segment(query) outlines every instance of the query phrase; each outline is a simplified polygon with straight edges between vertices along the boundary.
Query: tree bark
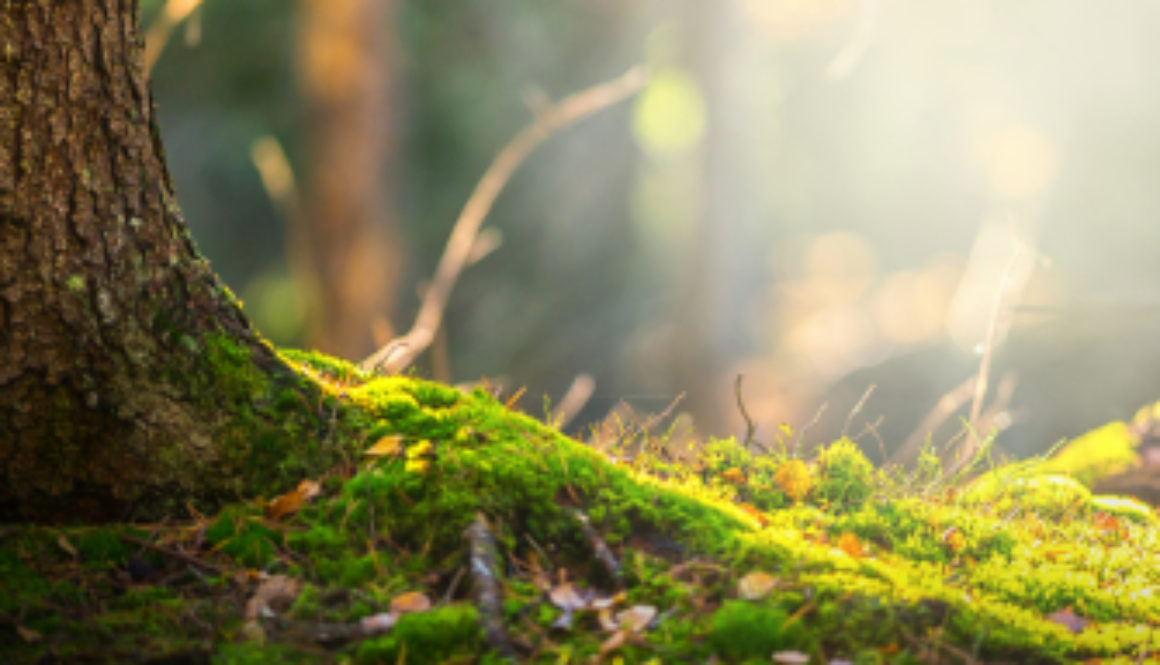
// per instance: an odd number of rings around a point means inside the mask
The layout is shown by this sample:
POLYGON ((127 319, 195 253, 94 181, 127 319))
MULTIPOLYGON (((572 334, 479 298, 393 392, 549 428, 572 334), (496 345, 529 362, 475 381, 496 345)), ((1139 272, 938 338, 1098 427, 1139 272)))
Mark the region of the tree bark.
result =
POLYGON ((317 397, 318 389, 292 372, 250 328, 237 303, 197 251, 178 209, 164 159, 142 60, 137 0, 21 0, 0 6, 0 474, 0 519, 109 519, 150 516, 172 510, 191 497, 208 503, 292 481, 288 471, 270 463, 284 451, 278 432, 307 423, 302 413, 280 423, 270 400, 281 391, 317 397))

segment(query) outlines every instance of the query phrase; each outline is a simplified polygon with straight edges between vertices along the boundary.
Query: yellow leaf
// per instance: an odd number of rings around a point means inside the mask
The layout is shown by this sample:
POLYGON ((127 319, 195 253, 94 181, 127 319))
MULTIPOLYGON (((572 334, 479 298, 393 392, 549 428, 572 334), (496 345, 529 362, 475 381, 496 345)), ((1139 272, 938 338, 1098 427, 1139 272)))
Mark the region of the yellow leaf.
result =
POLYGON ((276 520, 288 514, 298 511, 304 502, 317 496, 321 490, 319 484, 312 480, 306 479, 301 481, 296 489, 274 499, 266 505, 265 510, 268 519, 276 520))
POLYGON ((738 583, 738 595, 742 598, 748 600, 758 600, 768 595, 776 586, 777 580, 773 575, 760 571, 755 571, 747 574, 740 579, 738 583))
POLYGON ((838 547, 852 557, 857 559, 865 556, 865 552, 860 541, 855 534, 847 532, 840 535, 838 542, 838 547))
POLYGON ((742 485, 746 483, 747 479, 745 473, 737 467, 732 467, 721 472, 720 477, 727 482, 737 485, 742 485))
POLYGON ((413 591, 404 593, 394 597, 390 602, 391 612, 395 614, 401 614, 411 612, 424 612, 431 608, 431 602, 427 596, 420 592, 413 591))
POLYGON ((402 441, 402 437, 397 435, 388 435, 382 437, 373 445, 364 452, 365 455, 378 457, 389 456, 397 456, 401 454, 403 449, 402 441))

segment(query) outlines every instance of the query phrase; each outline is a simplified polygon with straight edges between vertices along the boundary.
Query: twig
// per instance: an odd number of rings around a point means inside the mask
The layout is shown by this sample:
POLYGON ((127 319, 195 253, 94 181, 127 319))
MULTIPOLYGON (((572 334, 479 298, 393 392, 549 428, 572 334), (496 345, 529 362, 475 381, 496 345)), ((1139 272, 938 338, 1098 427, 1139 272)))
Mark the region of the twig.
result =
POLYGON ((574 515, 581 525, 582 530, 590 545, 596 558, 603 566, 619 587, 623 587, 623 578, 621 566, 601 536, 591 524, 589 518, 582 511, 574 511, 574 515))
POLYGON ((417 355, 428 347, 441 323, 443 313, 456 280, 470 258, 480 227, 498 196, 514 172, 538 144, 562 128, 627 98, 640 90, 647 80, 644 68, 634 67, 620 77, 573 94, 537 114, 531 124, 518 133, 496 156, 477 184, 456 221, 431 283, 425 294, 414 323, 407 333, 386 345, 360 363, 360 369, 397 373, 409 365, 417 355))
MULTIPOLYGON (((993 354, 997 336, 998 324, 1013 271, 1022 255, 1021 246, 1017 245, 1012 253, 1002 276, 988 323, 983 349, 980 360, 980 366, 975 385, 969 421, 972 427, 978 427, 980 415, 988 384, 993 354)), ((960 460, 971 458, 978 446, 978 438, 972 437, 966 440, 959 456, 960 460)))
POLYGON ((891 456, 890 463, 903 463, 906 459, 916 455, 928 435, 942 425, 948 417, 962 406, 971 397, 971 391, 977 380, 977 376, 973 375, 942 396, 928 414, 907 438, 902 446, 891 456))
POLYGON ((871 383, 861 397, 849 413, 841 434, 845 438, 854 417, 860 412, 877 386, 871 383))
POLYGON ((123 540, 146 548, 169 557, 179 560, 189 565, 223 576, 226 574, 226 570, 218 566, 188 554, 174 550, 128 534, 118 533, 118 537, 123 540))
POLYGON ((828 405, 827 403, 823 403, 819 407, 812 418, 799 432, 793 446, 793 454, 796 456, 800 448, 805 433, 819 422, 828 405))
POLYGON ((746 423, 746 434, 743 447, 748 450, 755 433, 756 427, 745 407, 742 396, 742 388, 743 374, 738 373, 735 382, 735 393, 738 408, 746 423))
POLYGON ((595 387, 595 381, 591 375, 584 373, 577 375, 550 416, 549 425, 561 430, 581 411, 593 394, 595 387))
POLYGON ((475 519, 465 532, 469 542, 469 567, 471 575, 473 600, 480 617, 480 621, 484 628, 488 644, 504 657, 513 661, 518 661, 518 655, 508 638, 503 623, 502 595, 497 577, 498 553, 495 539, 482 514, 477 513, 475 519))
POLYGON ((188 18, 201 4, 202 0, 169 0, 165 7, 148 30, 145 39, 144 67, 146 72, 151 71, 169 39, 173 31, 180 23, 188 18))

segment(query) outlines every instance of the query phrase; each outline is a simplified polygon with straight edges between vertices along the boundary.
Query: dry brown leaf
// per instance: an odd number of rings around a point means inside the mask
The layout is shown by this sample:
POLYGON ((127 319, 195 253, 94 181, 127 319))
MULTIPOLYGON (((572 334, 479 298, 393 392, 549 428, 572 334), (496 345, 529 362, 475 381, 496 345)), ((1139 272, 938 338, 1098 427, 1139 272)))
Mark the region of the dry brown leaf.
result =
POLYGON ((1073 634, 1080 634, 1091 622, 1091 621, 1076 614, 1070 606, 1048 615, 1047 619, 1066 628, 1073 634))
POLYGON ((391 612, 399 615, 412 612, 423 612, 429 610, 431 606, 431 601, 426 595, 420 592, 411 591, 393 597, 390 604, 391 612))
POLYGON ((365 635, 375 635, 389 631, 393 626, 397 620, 396 614, 392 612, 380 613, 360 619, 360 628, 365 635))
POLYGON ((607 655, 607 654, 623 645, 627 636, 627 632, 623 630, 618 630, 603 643, 600 645, 599 652, 601 656, 607 655))
POLYGON ((611 632, 619 630, 619 625, 614 619, 610 608, 605 608, 598 611, 598 622, 605 631, 611 632))
POLYGON ((320 485, 313 480, 303 479, 295 490, 282 495, 269 502, 265 508, 266 515, 269 519, 276 520, 284 516, 298 511, 304 503, 319 495, 321 491, 320 485))
POLYGON ((797 651, 777 651, 772 654, 772 661, 784 665, 808 665, 810 658, 807 654, 797 651))
POLYGON ((21 638, 27 643, 31 643, 36 642, 42 639, 42 635, 38 631, 19 624, 16 624, 16 629, 21 638))
POLYGON ((748 481, 744 471, 737 467, 731 467, 721 472, 720 477, 727 482, 736 485, 743 485, 748 481))
POLYGON ((616 621, 618 626, 625 630, 636 633, 641 632, 650 625, 652 621, 656 618, 658 611, 656 607, 649 605, 635 605, 616 614, 616 621))
POLYGON ((377 457, 392 456, 400 456, 404 449, 402 437, 397 435, 388 435, 382 437, 374 444, 369 448, 364 451, 364 455, 377 457))
POLYGON ((585 609, 588 605, 588 597, 578 592, 571 582, 564 582, 550 591, 549 597, 553 604, 562 609, 572 610, 579 609, 585 609))
POLYGON ((78 557, 78 553, 74 546, 69 541, 63 533, 58 535, 56 542, 60 548, 74 558, 78 557))
POLYGON ((775 587, 778 579, 767 573, 760 571, 754 571, 743 576, 738 583, 738 595, 742 598, 748 600, 758 600, 768 595, 775 587))
POLYGON ((264 578, 246 604, 245 617, 248 621, 255 621, 265 613, 275 611, 289 606, 297 597, 300 585, 299 581, 284 575, 271 575, 264 578))

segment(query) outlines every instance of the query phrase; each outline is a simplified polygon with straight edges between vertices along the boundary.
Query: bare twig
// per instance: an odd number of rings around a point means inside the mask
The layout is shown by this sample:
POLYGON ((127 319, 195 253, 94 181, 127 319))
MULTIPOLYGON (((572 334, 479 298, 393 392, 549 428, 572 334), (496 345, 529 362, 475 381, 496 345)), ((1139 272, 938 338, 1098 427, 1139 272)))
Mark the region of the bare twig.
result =
MULTIPOLYGON (((1001 316, 1012 274, 1022 255, 1022 247, 1017 245, 1012 253, 1001 279, 989 319, 973 396, 969 422, 973 428, 979 425, 979 418, 986 394, 994 349, 996 345, 998 322, 1001 316)), ((977 437, 968 437, 959 456, 960 460, 971 459, 979 444, 977 437)))
POLYGON ((827 408, 828 404, 823 402, 815 412, 811 420, 802 428, 798 431, 798 435, 793 445, 793 453, 795 457, 800 449, 805 433, 816 425, 827 408))
POLYGON ((906 439, 904 443, 891 457, 890 463, 904 463, 916 455, 929 434, 939 428, 946 420, 952 414, 965 404, 972 394, 972 389, 978 379, 973 375, 942 396, 927 415, 906 439))
POLYGON ((621 566, 598 531, 592 526, 587 515, 580 511, 575 511, 574 515, 581 525, 582 530, 590 545, 596 558, 602 565, 619 587, 623 587, 623 578, 621 566))
POLYGON ((594 392, 595 382, 591 375, 584 373, 575 377, 573 381, 551 414, 549 424, 561 430, 583 409, 594 392))
POLYGON ((431 283, 425 294, 413 325, 405 335, 389 343, 360 363, 360 369, 397 373, 409 365, 417 355, 428 347, 441 323, 443 313, 456 280, 470 258, 480 227, 498 196, 514 172, 538 144, 560 129, 629 97, 639 91, 646 81, 645 69, 636 66, 620 77, 573 94, 537 114, 532 123, 517 134, 496 156, 477 184, 456 221, 431 283))
POLYGON ((876 384, 870 384, 861 397, 849 413, 842 431, 842 437, 848 436, 848 431, 853 419, 862 409, 875 389, 876 384))
POLYGON ((145 38, 144 68, 146 72, 151 71, 168 41, 174 29, 183 21, 190 17, 201 4, 203 0, 169 0, 160 14, 149 28, 145 38))
POLYGON ((473 600, 480 617, 480 622, 484 628, 488 644, 500 654, 513 662, 520 660, 507 635, 503 623, 502 595, 497 574, 499 557, 495 538, 482 514, 477 514, 474 520, 465 532, 469 542, 469 559, 468 566, 471 575, 473 600))
POLYGON ((738 408, 746 423, 746 436, 742 447, 748 450, 754 436, 756 427, 745 407, 742 396, 742 386, 743 376, 740 372, 736 377, 735 386, 735 392, 738 408))

